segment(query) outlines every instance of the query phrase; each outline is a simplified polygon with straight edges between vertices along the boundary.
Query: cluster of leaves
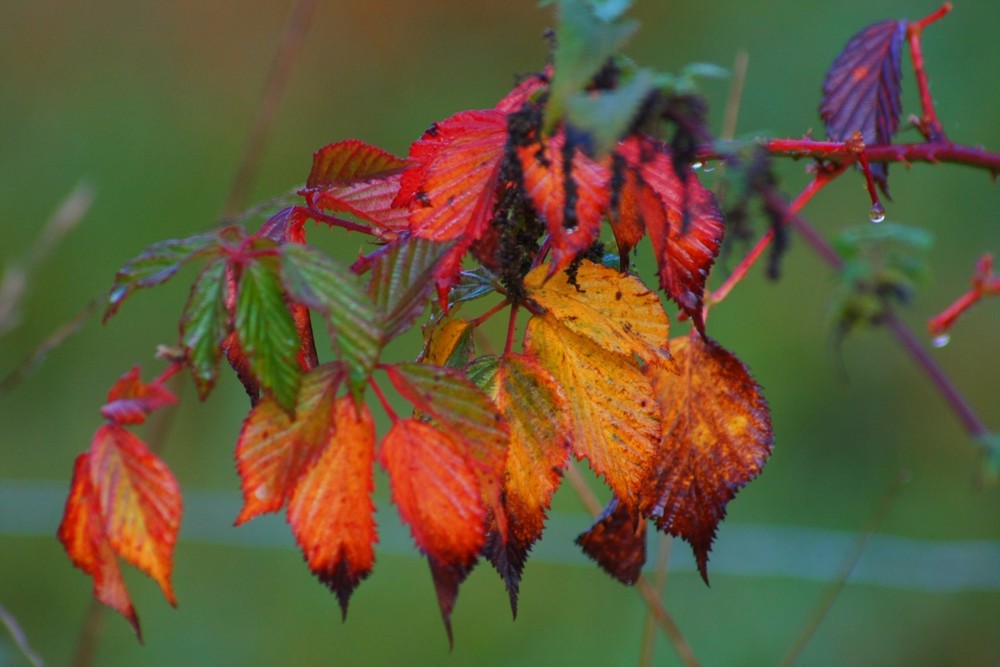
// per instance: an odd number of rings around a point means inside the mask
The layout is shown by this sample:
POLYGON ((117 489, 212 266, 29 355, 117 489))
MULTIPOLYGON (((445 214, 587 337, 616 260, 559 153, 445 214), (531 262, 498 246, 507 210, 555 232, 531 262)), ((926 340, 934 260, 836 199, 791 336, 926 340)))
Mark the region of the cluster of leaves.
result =
MULTIPOLYGON (((299 205, 280 211, 252 234, 237 226, 153 245, 125 265, 115 279, 106 316, 112 316, 133 292, 164 283, 188 263, 201 266, 181 315, 178 357, 162 377, 143 385, 136 369, 117 382, 102 413, 107 420, 77 464, 60 536, 73 562, 94 577, 95 595, 140 627, 118 570, 118 556, 154 577, 171 603, 170 573, 181 508, 178 486, 162 461, 125 428, 174 399, 162 382, 183 366, 190 371, 202 400, 213 390, 225 357, 252 400, 235 449, 244 502, 236 523, 282 510, 312 572, 337 595, 345 616, 351 594, 373 569, 377 536, 372 497, 375 461, 388 473, 392 499, 428 561, 447 631, 459 587, 481 557, 491 562, 506 583, 514 613, 523 569, 571 457, 587 461, 613 496, 603 515, 576 540, 588 555, 622 583, 635 583, 644 563, 647 525, 689 541, 706 582, 709 550, 729 500, 761 471, 773 447, 769 412, 759 387, 740 360, 706 335, 704 287, 724 235, 723 215, 692 167, 703 106, 690 92, 690 73, 675 78, 643 69, 617 53, 637 26, 621 16, 628 2, 560 1, 560 28, 549 67, 524 79, 493 108, 461 112, 430 127, 403 158, 353 139, 317 150, 299 205), (306 244, 305 224, 311 221, 371 235, 378 247, 349 266, 306 244), (670 321, 658 294, 628 270, 631 252, 648 235, 657 267, 657 286, 693 324, 689 336, 670 338, 670 321), (418 322, 437 293, 418 361, 389 363, 382 358, 387 345, 418 322), (488 316, 509 309, 507 338, 501 354, 481 354, 473 335, 488 316), (484 316, 465 320, 459 314, 465 302, 490 296, 498 301, 484 316), (313 337, 313 318, 319 318, 330 333, 329 359, 322 361, 313 337), (411 415, 397 415, 385 397, 389 387, 413 407, 411 415), (378 434, 369 403, 381 404, 391 424, 378 434), (607 227, 618 257, 607 259, 601 237, 607 227)), ((898 127, 898 52, 906 24, 888 21, 860 32, 830 70, 821 111, 832 137, 886 143, 898 127)), ((877 275, 855 276, 859 281, 905 287, 898 263, 883 262, 877 275)), ((885 170, 874 175, 885 190, 885 170)))

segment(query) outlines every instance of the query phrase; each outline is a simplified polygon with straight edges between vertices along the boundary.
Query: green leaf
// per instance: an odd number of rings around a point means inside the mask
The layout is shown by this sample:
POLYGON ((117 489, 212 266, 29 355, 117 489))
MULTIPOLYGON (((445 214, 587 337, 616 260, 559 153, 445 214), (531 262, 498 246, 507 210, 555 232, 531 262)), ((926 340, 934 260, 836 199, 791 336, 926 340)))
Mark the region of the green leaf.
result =
POLYGON ((211 262, 200 274, 192 287, 180 321, 180 338, 197 387, 199 397, 204 401, 216 383, 221 355, 221 346, 228 331, 228 313, 225 302, 226 292, 226 261, 219 258, 211 262))
POLYGON ((596 95, 585 93, 578 93, 567 99, 566 121, 578 135, 582 135, 584 144, 591 155, 599 157, 608 154, 623 135, 627 132, 643 102, 655 85, 654 75, 648 70, 640 69, 633 74, 631 78, 617 89, 610 91, 602 91, 596 95))
MULTIPOLYGON (((297 358, 300 343, 294 323, 285 301, 278 275, 279 265, 276 256, 262 256, 244 264, 238 288, 235 317, 235 328, 241 345, 249 361, 252 372, 262 386, 269 389, 279 404, 289 412, 293 411, 301 373, 297 358)), ((272 243, 257 242, 258 248, 277 247, 272 243)))
POLYGON ((497 374, 499 369, 500 357, 493 355, 485 355, 472 360, 464 369, 467 378, 489 396, 495 396, 498 390, 497 383, 497 374))
POLYGON ((633 20, 619 20, 613 5, 607 2, 596 4, 579 0, 561 0, 558 4, 559 27, 554 55, 554 71, 550 98, 544 125, 545 132, 549 133, 562 116, 567 100, 585 89, 594 75, 602 68, 607 60, 619 50, 638 28, 638 23, 633 20), (611 16, 613 20, 602 18, 611 16))
POLYGON ((487 448, 503 447, 507 440, 508 431, 493 402, 486 393, 457 371, 434 365, 403 362, 387 367, 389 377, 396 389, 420 411, 431 416, 442 426, 456 429, 466 438, 487 448))
POLYGON ((217 233, 205 233, 182 239, 172 239, 159 242, 149 246, 139 255, 127 262, 117 273, 108 298, 108 303, 104 316, 105 321, 116 313, 125 299, 137 289, 159 285, 171 278, 183 265, 204 253, 219 242, 217 233))
POLYGON ((369 290, 372 300, 381 312, 385 343, 409 328, 424 309, 429 294, 434 285, 434 271, 440 258, 452 245, 414 237, 407 237, 393 244, 387 252, 378 258, 373 267, 369 290))
POLYGON ((356 275, 349 268, 315 249, 301 244, 286 244, 282 247, 281 280, 291 299, 325 316, 334 346, 350 369, 350 383, 353 391, 360 393, 378 359, 382 343, 382 330, 378 323, 379 315, 356 275))

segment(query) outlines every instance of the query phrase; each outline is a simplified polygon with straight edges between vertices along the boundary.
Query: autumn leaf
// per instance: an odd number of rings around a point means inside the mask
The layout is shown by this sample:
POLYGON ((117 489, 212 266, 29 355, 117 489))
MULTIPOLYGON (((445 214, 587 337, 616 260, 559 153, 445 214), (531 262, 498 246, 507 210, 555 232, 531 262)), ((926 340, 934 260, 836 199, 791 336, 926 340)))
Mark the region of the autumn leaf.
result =
POLYGON ((309 205, 321 209, 348 212, 363 220, 373 223, 376 228, 393 236, 408 228, 408 211, 404 208, 394 207, 393 203, 399 191, 401 177, 410 162, 357 140, 346 140, 328 145, 314 154, 313 165, 305 187, 300 193, 305 196, 309 205))
POLYGON ((525 276, 524 285, 530 298, 544 310, 547 319, 570 332, 588 339, 603 350, 628 357, 635 355, 648 364, 671 365, 667 344, 669 336, 669 320, 656 293, 650 290, 637 278, 589 261, 583 261, 575 274, 575 285, 565 273, 546 279, 552 272, 546 264, 538 267, 525 276))
POLYGON ((89 451, 77 458, 72 486, 58 534, 72 562, 94 578, 94 596, 123 615, 141 639, 140 626, 117 563, 118 556, 140 569, 157 583, 170 605, 176 604, 171 582, 173 550, 179 530, 182 508, 179 486, 166 465, 148 449, 144 443, 117 423, 112 422, 100 427, 93 438, 89 451))
POLYGON ((630 138, 619 145, 618 152, 626 165, 626 175, 620 194, 612 226, 616 236, 629 249, 633 246, 639 229, 645 228, 648 232, 657 262, 660 287, 690 316, 700 332, 704 333, 703 310, 703 296, 707 277, 718 253, 724 232, 723 216, 713 194, 700 184, 694 172, 689 169, 683 180, 678 176, 669 151, 665 146, 648 138, 630 138))
POLYGON ((540 142, 516 146, 516 152, 521 164, 522 182, 525 195, 545 224, 552 241, 552 261, 550 265, 550 275, 562 270, 574 259, 589 248, 599 237, 601 220, 605 213, 610 199, 610 170, 605 162, 596 162, 574 146, 567 146, 564 134, 558 133, 540 142))
POLYGON ((577 537, 576 542, 583 551, 615 579, 627 585, 633 585, 638 579, 646 559, 646 519, 622 504, 614 497, 589 530, 577 537))
POLYGON ((159 382, 143 383, 140 378, 140 368, 136 366, 118 380, 108 392, 108 401, 101 409, 101 414, 107 419, 118 424, 142 424, 150 413, 160 408, 177 402, 176 396, 159 382))
MULTIPOLYGON (((889 144, 898 127, 902 108, 900 99, 901 81, 900 49, 906 33, 906 21, 887 20, 866 27, 851 38, 829 69, 824 82, 820 112, 830 140, 845 141, 858 131, 866 145, 889 144)), ((874 178, 887 196, 887 164, 873 163, 870 167, 874 178)))
POLYGON ((488 396, 463 375, 455 370, 426 364, 399 363, 385 368, 389 379, 402 396, 412 403, 417 410, 433 418, 438 427, 449 432, 453 439, 465 451, 477 479, 477 485, 501 535, 507 537, 507 519, 502 500, 502 480, 509 439, 509 427, 488 396))
POLYGON ((484 543, 487 511, 482 499, 475 463, 470 460, 467 447, 449 433, 426 423, 412 419, 401 419, 395 422, 383 441, 379 453, 379 461, 389 475, 392 499, 399 509, 402 520, 409 526, 416 545, 427 556, 430 563, 442 615, 450 641, 452 636, 450 618, 459 585, 471 570, 484 543))
POLYGON ((527 324, 524 346, 526 354, 535 358, 555 379, 565 393, 572 419, 574 438, 571 448, 578 459, 586 458, 594 471, 605 478, 608 484, 627 507, 644 511, 652 509, 655 498, 646 492, 651 473, 659 470, 660 412, 649 381, 633 358, 608 351, 589 338, 576 334, 551 317, 533 317, 527 324))
POLYGON ((464 111, 431 126, 420 139, 411 146, 410 158, 418 165, 404 175, 399 197, 410 203, 412 232, 417 236, 436 241, 449 241, 461 237, 472 242, 480 237, 493 216, 500 170, 507 138, 507 115, 500 110, 464 111))
POLYGON ((422 363, 459 369, 472 360, 474 353, 474 345, 473 336, 474 328, 468 320, 458 319, 450 319, 439 326, 433 327, 428 333, 423 351, 419 359, 422 363))
POLYGON ((129 622, 138 638, 142 641, 141 626, 121 574, 117 559, 105 533, 95 488, 90 476, 90 455, 84 452, 76 458, 70 492, 66 502, 63 519, 58 530, 58 537, 74 565, 93 578, 93 597, 118 612, 129 622))
POLYGON ((373 484, 372 466, 375 440, 375 426, 370 412, 364 404, 357 406, 351 396, 341 396, 332 406, 332 428, 326 430, 318 443, 322 449, 315 461, 298 481, 288 501, 287 512, 288 521, 313 573, 336 594, 345 618, 350 597, 360 582, 370 574, 375 561, 374 544, 377 540, 372 498, 373 484))
POLYGON ((656 398, 662 409, 662 436, 659 455, 662 469, 656 488, 657 498, 652 514, 659 529, 685 539, 692 545, 701 575, 707 583, 707 560, 718 524, 725 516, 726 505, 740 489, 759 474, 771 452, 773 439, 769 409, 760 388, 738 358, 714 342, 697 336, 671 340, 671 350, 680 368, 680 374, 667 373, 652 366, 649 371, 656 398))
POLYGON ((334 429, 333 410, 336 393, 342 379, 340 368, 334 364, 325 364, 304 375, 296 401, 294 413, 290 413, 273 398, 265 397, 255 405, 245 420, 238 440, 235 456, 245 504, 235 522, 238 526, 263 513, 279 511, 291 496, 299 480, 321 454, 334 429))
POLYGON ((497 530, 491 531, 483 555, 495 566, 507 585, 513 614, 516 618, 519 586, 525 562, 532 546, 541 536, 552 496, 560 484, 567 461, 573 436, 573 425, 566 395, 551 374, 532 358, 509 353, 500 359, 493 382, 496 387, 495 405, 510 426, 510 442, 504 470, 502 500, 508 522, 507 539, 497 530))

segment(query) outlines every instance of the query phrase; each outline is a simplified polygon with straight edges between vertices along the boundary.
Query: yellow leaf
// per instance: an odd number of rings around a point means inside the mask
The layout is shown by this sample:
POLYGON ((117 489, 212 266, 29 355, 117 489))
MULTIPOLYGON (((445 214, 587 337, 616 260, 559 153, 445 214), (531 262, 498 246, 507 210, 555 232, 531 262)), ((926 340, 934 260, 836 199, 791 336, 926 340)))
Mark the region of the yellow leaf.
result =
POLYGON ((576 273, 575 285, 564 272, 547 279, 548 265, 538 266, 525 277, 524 284, 530 298, 546 311, 545 316, 550 322, 572 333, 590 340, 604 350, 629 357, 638 356, 645 363, 673 367, 668 350, 669 320, 656 293, 650 290, 637 278, 585 260, 576 273))
POLYGON ((644 513, 655 499, 647 491, 648 483, 655 480, 660 437, 660 409, 654 397, 650 382, 634 358, 608 351, 591 338, 576 334, 545 317, 535 317, 528 321, 524 350, 552 375, 565 392, 573 422, 573 451, 578 458, 587 458, 594 471, 605 477, 609 485, 628 508, 634 508, 644 513))

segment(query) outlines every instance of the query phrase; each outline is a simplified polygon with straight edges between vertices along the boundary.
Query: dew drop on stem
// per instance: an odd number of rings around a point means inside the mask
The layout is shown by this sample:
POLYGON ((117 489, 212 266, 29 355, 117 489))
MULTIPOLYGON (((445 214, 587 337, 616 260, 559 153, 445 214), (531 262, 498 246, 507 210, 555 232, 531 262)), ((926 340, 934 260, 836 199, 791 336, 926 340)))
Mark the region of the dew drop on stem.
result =
POLYGON ((950 335, 946 333, 934 337, 932 340, 932 345, 936 348, 942 348, 946 346, 950 341, 950 335))
POLYGON ((872 206, 869 213, 869 217, 872 223, 881 223, 885 218, 885 210, 881 203, 875 202, 872 206))

